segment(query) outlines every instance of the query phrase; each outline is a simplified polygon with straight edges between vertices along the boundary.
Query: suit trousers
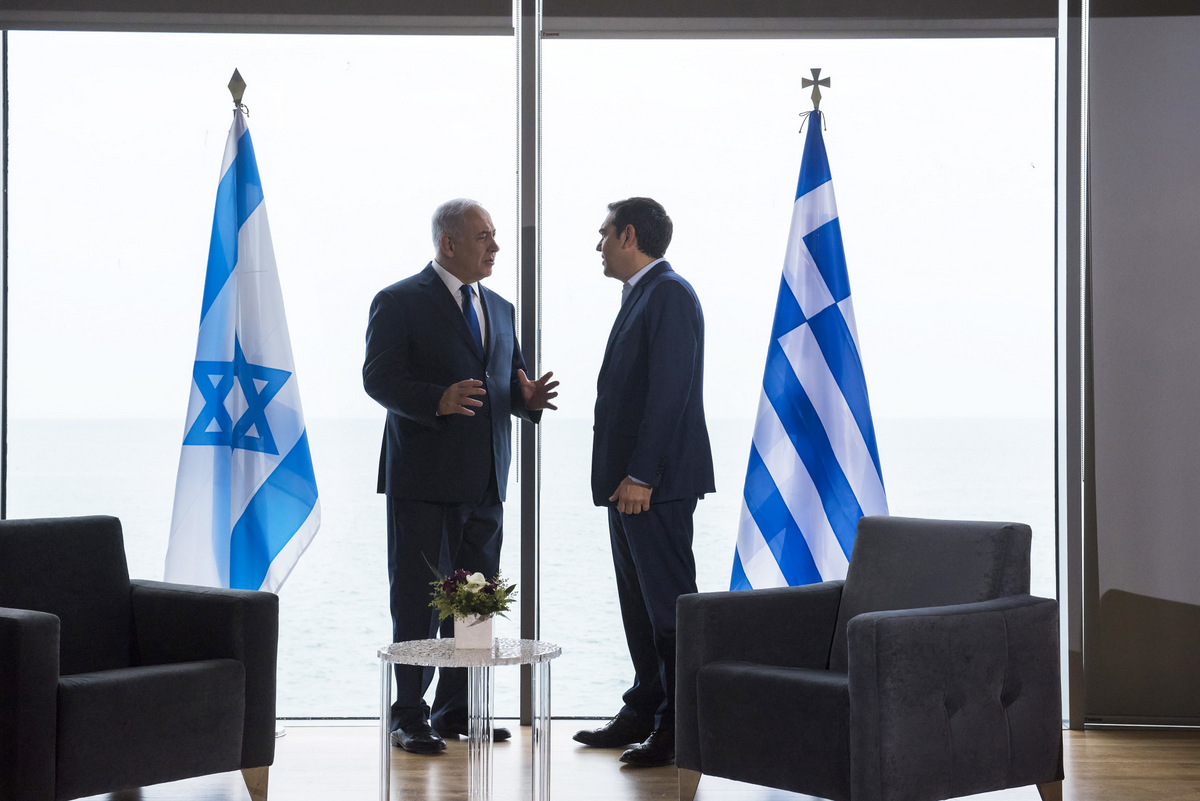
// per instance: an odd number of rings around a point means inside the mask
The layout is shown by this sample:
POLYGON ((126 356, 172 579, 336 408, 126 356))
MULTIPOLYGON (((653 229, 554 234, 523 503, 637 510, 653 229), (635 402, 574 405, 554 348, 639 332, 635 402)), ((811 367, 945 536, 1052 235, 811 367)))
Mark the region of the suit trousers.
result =
POLYGON ((628 647, 635 673, 634 683, 623 695, 624 706, 618 715, 646 722, 653 720, 653 727, 674 730, 676 639, 676 602, 679 595, 697 592, 695 558, 692 550, 693 519, 697 498, 651 504, 649 510, 635 515, 620 514, 613 505, 608 507, 609 528, 620 607, 628 647))
MULTIPOLYGON (((493 477, 484 498, 478 503, 431 503, 387 496, 388 526, 388 565, 394 642, 423 639, 454 636, 453 617, 439 624, 436 610, 430 606, 433 581, 460 568, 492 578, 498 572, 502 539, 502 507, 493 477)), ((392 707, 392 730, 428 719, 436 730, 439 724, 465 727, 467 716, 467 670, 441 668, 431 712, 423 697, 432 682, 434 667, 396 665, 396 699, 392 707)))

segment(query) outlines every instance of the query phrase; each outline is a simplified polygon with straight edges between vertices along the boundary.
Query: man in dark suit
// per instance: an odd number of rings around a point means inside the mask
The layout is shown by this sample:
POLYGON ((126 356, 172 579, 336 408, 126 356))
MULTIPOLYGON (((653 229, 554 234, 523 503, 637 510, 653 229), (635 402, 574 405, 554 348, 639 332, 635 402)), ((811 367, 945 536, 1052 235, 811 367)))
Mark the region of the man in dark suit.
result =
MULTIPOLYGON (((421 272, 381 290, 372 301, 367 332, 363 381, 366 392, 387 409, 377 490, 387 496, 390 599, 394 641, 433 638, 439 629, 436 612, 430 607, 433 568, 445 576, 459 567, 491 578, 498 573, 502 535, 502 509, 511 458, 511 414, 536 423, 556 394, 550 372, 535 381, 528 380, 516 336, 514 306, 478 282, 491 275, 498 248, 491 216, 477 202, 461 198, 441 205, 433 216, 434 260, 421 272)), ((466 735, 466 671, 442 669, 431 711, 423 698, 432 680, 433 668, 396 666, 397 698, 392 708, 392 744, 414 753, 434 753, 445 748, 444 736, 466 735)), ((497 727, 492 734, 496 741, 509 739, 509 730, 497 727)), ((452 618, 441 624, 441 636, 453 636, 452 618)))
POLYGON ((610 203, 597 249, 602 254, 605 275, 623 281, 623 302, 611 332, 598 378, 591 480, 594 504, 606 507, 624 630, 635 671, 635 682, 623 695, 624 707, 606 726, 576 733, 575 740, 598 748, 640 743, 622 754, 621 761, 636 766, 666 765, 674 762, 676 601, 680 594, 696 592, 696 570, 692 547, 692 517, 699 498, 715 489, 711 451, 703 407, 703 315, 696 293, 663 258, 674 228, 662 205, 645 197, 610 203))

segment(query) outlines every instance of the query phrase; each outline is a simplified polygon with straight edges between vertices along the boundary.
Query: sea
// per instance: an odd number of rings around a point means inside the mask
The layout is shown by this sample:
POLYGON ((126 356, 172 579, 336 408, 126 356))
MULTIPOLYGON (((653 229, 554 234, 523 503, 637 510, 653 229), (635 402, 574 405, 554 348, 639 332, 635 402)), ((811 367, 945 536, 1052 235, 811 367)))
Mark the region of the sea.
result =
MULTIPOLYGON (((277 715, 282 719, 367 719, 379 716, 379 648, 390 642, 384 500, 374 492, 383 419, 315 419, 307 422, 322 511, 321 528, 280 591, 280 625, 277 715)), ((606 718, 616 712, 633 677, 618 610, 604 510, 592 506, 589 486, 591 421, 547 415, 541 426, 540 491, 541 638, 561 645, 563 655, 551 664, 553 716, 606 718)), ((1031 588, 1034 594, 1055 598, 1056 570, 1053 420, 1052 419, 876 419, 877 436, 890 511, 894 515, 1026 522, 1034 531, 1031 588)), ((162 579, 183 425, 182 420, 87 420, 17 419, 9 421, 7 511, 9 518, 99 514, 116 515, 122 522, 131 577, 162 579)), ((700 501, 696 514, 694 547, 700 591, 728 590, 753 420, 709 420, 718 490, 700 501)), ((513 470, 506 510, 502 571, 507 578, 520 581, 520 489, 513 470)), ((519 712, 519 670, 496 669, 496 716, 515 718, 519 712)), ((519 611, 498 620, 497 637, 519 637, 519 611)))

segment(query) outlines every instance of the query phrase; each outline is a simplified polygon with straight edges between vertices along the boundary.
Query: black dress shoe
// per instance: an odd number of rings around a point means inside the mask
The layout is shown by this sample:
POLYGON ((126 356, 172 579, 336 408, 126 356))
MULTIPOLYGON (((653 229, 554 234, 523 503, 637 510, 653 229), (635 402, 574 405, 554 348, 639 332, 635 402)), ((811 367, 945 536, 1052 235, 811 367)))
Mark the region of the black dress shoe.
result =
POLYGON ((391 732, 390 739, 391 744, 411 753, 424 754, 436 753, 446 748, 445 740, 426 723, 414 723, 391 732))
MULTIPOLYGON (((438 726, 438 733, 446 737, 468 737, 468 729, 467 725, 449 725, 443 724, 438 726)), ((492 742, 503 742, 511 739, 511 732, 508 728, 493 726, 492 733, 492 742)))
POLYGON ((675 758, 675 738, 673 730, 655 729, 643 743, 625 751, 620 758, 620 761, 635 767, 656 767, 674 764, 675 758))
POLYGON ((573 740, 589 746, 603 748, 615 748, 624 746, 630 743, 640 743, 650 735, 653 727, 650 723, 618 715, 602 727, 592 730, 581 730, 574 735, 573 740))

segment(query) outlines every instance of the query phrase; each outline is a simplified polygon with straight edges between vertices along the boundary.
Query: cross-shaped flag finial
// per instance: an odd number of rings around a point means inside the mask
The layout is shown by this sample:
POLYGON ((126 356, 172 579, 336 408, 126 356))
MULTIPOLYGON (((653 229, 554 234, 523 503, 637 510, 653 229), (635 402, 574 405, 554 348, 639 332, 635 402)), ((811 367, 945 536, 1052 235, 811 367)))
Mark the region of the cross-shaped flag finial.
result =
POLYGON ((819 106, 821 99, 820 86, 830 88, 830 78, 820 79, 821 68, 811 68, 812 79, 806 78, 802 78, 802 88, 813 87, 811 97, 814 107, 814 111, 819 110, 819 106))

